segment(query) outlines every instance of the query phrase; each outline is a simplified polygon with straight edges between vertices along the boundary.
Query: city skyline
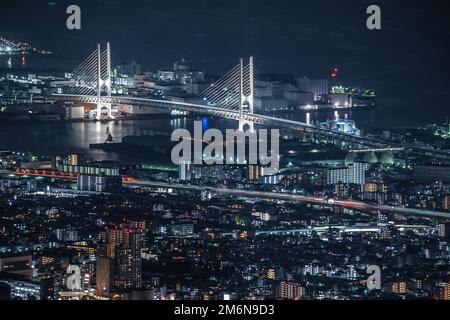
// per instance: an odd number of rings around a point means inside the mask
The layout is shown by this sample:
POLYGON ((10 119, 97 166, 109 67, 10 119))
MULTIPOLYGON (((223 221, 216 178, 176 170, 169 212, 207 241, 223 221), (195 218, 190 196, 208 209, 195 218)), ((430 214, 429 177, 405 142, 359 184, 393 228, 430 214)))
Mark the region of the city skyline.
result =
POLYGON ((40 0, 10 3, 0 10, 0 300, 121 301, 146 301, 176 317, 187 316, 213 318, 219 315, 280 317, 287 309, 288 300, 297 312, 305 301, 426 300, 450 301, 450 136, 448 40, 450 23, 445 14, 446 3, 438 1, 436 7, 422 1, 372 3, 352 0, 345 4, 324 0, 314 2, 249 0, 186 1, 93 1, 40 0), (163 307, 161 301, 173 302, 163 307))

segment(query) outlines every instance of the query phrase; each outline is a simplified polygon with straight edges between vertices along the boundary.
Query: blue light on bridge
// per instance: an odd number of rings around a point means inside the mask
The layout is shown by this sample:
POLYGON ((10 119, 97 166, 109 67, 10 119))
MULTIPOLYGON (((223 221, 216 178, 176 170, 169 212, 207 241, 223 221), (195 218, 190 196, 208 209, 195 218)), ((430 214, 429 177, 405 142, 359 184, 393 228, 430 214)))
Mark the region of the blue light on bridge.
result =
POLYGON ((209 128, 209 123, 208 118, 204 117, 203 116, 202 123, 202 127, 203 131, 207 131, 209 128))

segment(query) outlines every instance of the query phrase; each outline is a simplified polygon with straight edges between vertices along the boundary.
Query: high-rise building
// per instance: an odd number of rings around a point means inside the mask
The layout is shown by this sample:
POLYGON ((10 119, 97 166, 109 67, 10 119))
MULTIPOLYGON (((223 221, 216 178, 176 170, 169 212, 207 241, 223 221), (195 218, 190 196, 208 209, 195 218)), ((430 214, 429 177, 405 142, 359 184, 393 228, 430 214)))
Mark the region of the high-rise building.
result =
POLYGON ((194 233, 194 227, 192 223, 182 223, 184 224, 179 224, 173 225, 170 227, 173 235, 176 236, 186 236, 193 235, 194 233))
POLYGON ((339 183, 335 185, 335 189, 334 194, 338 199, 341 198, 345 198, 349 197, 349 193, 350 189, 348 185, 343 183, 339 183))
POLYGON ((118 228, 107 229, 107 237, 106 252, 106 256, 111 259, 115 259, 116 255, 116 250, 124 240, 122 229, 118 228))
POLYGON ((120 245, 116 252, 116 270, 115 285, 117 289, 121 290, 140 289, 142 286, 142 273, 141 250, 141 244, 142 240, 141 233, 130 229, 125 229, 125 242, 120 245))
POLYGON ((142 286, 142 267, 141 258, 142 236, 142 230, 123 226, 113 228, 106 230, 106 243, 100 245, 97 251, 97 289, 100 295, 108 295, 112 290, 127 291, 133 289, 140 289, 142 286))
POLYGON ((134 221, 130 221, 129 224, 131 228, 139 230, 144 233, 147 229, 147 221, 145 220, 136 220, 134 221))
POLYGON ((370 169, 370 165, 369 163, 361 162, 356 162, 349 166, 349 176, 351 183, 356 184, 363 186, 365 183, 365 177, 366 171, 370 169))
POLYGON ((186 161, 182 161, 179 166, 179 180, 182 181, 187 181, 191 180, 192 176, 192 165, 190 162, 186 161))
POLYGON ((436 299, 446 301, 450 301, 450 282, 446 283, 440 283, 438 287, 436 289, 436 299))
POLYGON ((388 189, 386 185, 382 183, 378 183, 370 182, 365 184, 364 189, 364 200, 367 200, 375 202, 380 204, 384 204, 387 200, 387 193, 388 189))
POLYGON ((258 181, 261 177, 261 168, 257 165, 249 165, 248 168, 248 179, 252 181, 258 181))
POLYGON ((278 287, 277 290, 277 297, 281 299, 296 300, 300 300, 305 293, 305 289, 301 284, 294 282, 286 281, 282 281, 278 287))
POLYGON ((345 168, 331 168, 327 170, 327 184, 332 185, 340 183, 347 184, 355 184, 363 186, 365 183, 365 177, 366 171, 370 168, 370 164, 363 162, 356 162, 352 164, 345 168))
POLYGON ((450 239, 450 223, 444 223, 439 225, 438 226, 438 236, 442 238, 445 238, 450 239))
POLYGON ((67 156, 67 165, 72 166, 80 166, 84 164, 84 156, 79 154, 72 154, 67 156))
POLYGON ((266 275, 267 279, 271 280, 275 280, 276 278, 276 271, 273 269, 268 269, 266 273, 266 275))
POLYGON ((443 209, 447 211, 450 211, 450 195, 445 195, 443 199, 443 209))
POLYGON ((107 257, 103 257, 97 256, 96 261, 96 281, 97 295, 101 296, 109 297, 114 287, 114 279, 115 271, 114 269, 115 265, 114 260, 107 257))
POLYGON ((349 175, 349 171, 348 168, 332 168, 327 170, 327 183, 328 185, 341 184, 346 184, 350 183, 349 175))
POLYGON ((407 283, 403 281, 399 282, 392 283, 391 290, 393 293, 400 294, 406 294, 407 292, 407 283))
POLYGON ((77 176, 77 189, 81 191, 97 192, 114 193, 120 192, 122 189, 122 177, 120 176, 93 175, 81 174, 77 176))

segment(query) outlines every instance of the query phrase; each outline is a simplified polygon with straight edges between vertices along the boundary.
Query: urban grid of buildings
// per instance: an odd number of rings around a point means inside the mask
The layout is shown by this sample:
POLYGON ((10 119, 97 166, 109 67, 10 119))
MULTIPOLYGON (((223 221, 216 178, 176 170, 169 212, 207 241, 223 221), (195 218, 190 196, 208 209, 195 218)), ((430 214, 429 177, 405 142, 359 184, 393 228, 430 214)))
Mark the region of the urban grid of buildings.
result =
MULTIPOLYGON (((100 161, 76 152, 56 155, 30 153, 25 150, 0 149, 0 299, 27 300, 239 300, 294 300, 423 299, 450 300, 450 164, 444 159, 408 153, 407 148, 355 149, 335 139, 286 129, 282 131, 280 172, 266 177, 261 165, 195 165, 189 162, 174 166, 168 158, 156 163, 127 163, 116 161, 100 161), (381 290, 368 290, 367 267, 377 265, 382 271, 381 290), (70 272, 75 266, 79 274, 70 272), (80 285, 73 287, 74 278, 80 285)), ((340 83, 337 68, 328 79, 312 79, 285 74, 265 74, 254 80, 254 94, 261 109, 277 114, 306 112, 305 123, 350 135, 365 137, 403 146, 412 145, 431 151, 450 152, 448 124, 410 129, 362 131, 345 113, 351 108, 372 108, 375 104, 375 92, 358 87, 347 87, 340 83), (322 110, 338 111, 334 118, 322 123, 312 123, 309 113, 322 110)), ((19 75, 10 72, 0 79, 0 121, 100 121, 96 104, 59 102, 48 97, 52 94, 70 93, 67 88, 80 81, 69 72, 64 76, 19 75)), ((136 61, 116 66, 112 70, 111 94, 189 102, 202 100, 202 93, 219 79, 196 69, 190 60, 182 59, 169 70, 144 72, 136 61)), ((125 104, 111 106, 111 115, 116 119, 136 119, 158 117, 191 117, 186 112, 125 104)), ((153 150, 137 136, 114 142, 114 133, 105 131, 105 143, 92 148, 132 147, 169 156, 171 144, 167 142, 153 150)), ((13 48, 0 38, 0 54, 13 55, 13 48)))

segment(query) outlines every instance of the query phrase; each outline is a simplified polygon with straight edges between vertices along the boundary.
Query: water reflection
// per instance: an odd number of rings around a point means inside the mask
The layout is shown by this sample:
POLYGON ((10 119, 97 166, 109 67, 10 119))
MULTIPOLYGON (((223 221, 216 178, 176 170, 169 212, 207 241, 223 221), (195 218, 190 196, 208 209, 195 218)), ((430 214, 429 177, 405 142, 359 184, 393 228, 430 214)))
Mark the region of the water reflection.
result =
MULTIPOLYGON (((141 155, 122 153, 106 152, 89 148, 89 144, 102 143, 107 139, 106 131, 108 127, 116 142, 121 142, 124 137, 131 135, 139 136, 163 133, 170 135, 175 129, 186 128, 192 132, 194 120, 201 121, 204 128, 237 129, 238 125, 236 121, 226 119, 198 117, 200 118, 164 118, 140 120, 130 120, 103 122, 75 122, 71 123, 59 122, 50 122, 32 123, 28 122, 0 123, 0 149, 5 148, 23 152, 31 151, 37 154, 59 155, 74 152, 85 153, 89 157, 106 160, 139 161, 148 160, 148 155, 141 155)), ((358 128, 363 129, 379 127, 389 121, 393 121, 394 127, 410 125, 411 119, 406 122, 393 117, 387 118, 384 111, 378 109, 368 110, 340 111, 338 116, 343 119, 347 113, 349 118, 355 120, 358 128)), ((309 112, 309 120, 313 123, 335 118, 334 112, 309 112)), ((307 112, 298 112, 285 114, 284 118, 306 122, 307 118, 307 112)), ((423 114, 420 117, 423 123, 423 114)), ((441 114, 442 119, 446 119, 441 114)))

